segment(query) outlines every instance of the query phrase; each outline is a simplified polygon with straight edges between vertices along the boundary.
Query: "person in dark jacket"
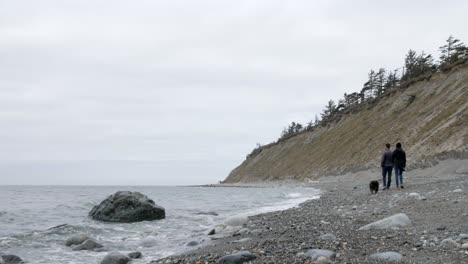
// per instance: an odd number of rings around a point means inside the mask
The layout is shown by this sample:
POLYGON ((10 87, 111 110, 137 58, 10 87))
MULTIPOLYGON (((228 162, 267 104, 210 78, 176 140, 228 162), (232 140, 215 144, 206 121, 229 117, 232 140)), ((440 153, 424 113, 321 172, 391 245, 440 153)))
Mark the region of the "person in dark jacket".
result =
POLYGON ((406 155, 405 151, 403 151, 401 144, 402 143, 396 143, 396 148, 393 152, 393 153, 392 157, 395 170, 395 176, 397 188, 399 187, 404 188, 403 183, 403 171, 405 171, 406 163, 406 155))
POLYGON ((391 184, 391 177, 393 166, 393 153, 390 149, 390 144, 385 144, 386 148, 382 156, 381 161, 382 172, 383 182, 383 190, 389 189, 391 184), (388 175, 388 180, 387 178, 388 175))

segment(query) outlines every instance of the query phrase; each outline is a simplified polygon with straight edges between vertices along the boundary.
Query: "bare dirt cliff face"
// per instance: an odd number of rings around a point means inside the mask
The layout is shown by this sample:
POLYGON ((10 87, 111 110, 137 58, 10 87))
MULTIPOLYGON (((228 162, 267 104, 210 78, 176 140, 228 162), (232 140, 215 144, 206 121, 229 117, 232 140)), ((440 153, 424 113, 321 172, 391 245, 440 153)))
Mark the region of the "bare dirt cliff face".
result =
POLYGON ((392 144, 392 150, 396 142, 401 142, 407 154, 408 169, 430 165, 440 159, 453 158, 468 158, 468 64, 453 68, 449 73, 434 73, 429 80, 419 81, 406 88, 393 91, 377 102, 352 113, 345 114, 338 122, 314 130, 301 133, 277 144, 264 148, 261 152, 246 159, 241 165, 234 169, 226 179, 226 183, 271 181, 292 179, 299 180, 312 180, 322 176, 342 174, 347 172, 380 167, 380 157, 386 142, 392 144))

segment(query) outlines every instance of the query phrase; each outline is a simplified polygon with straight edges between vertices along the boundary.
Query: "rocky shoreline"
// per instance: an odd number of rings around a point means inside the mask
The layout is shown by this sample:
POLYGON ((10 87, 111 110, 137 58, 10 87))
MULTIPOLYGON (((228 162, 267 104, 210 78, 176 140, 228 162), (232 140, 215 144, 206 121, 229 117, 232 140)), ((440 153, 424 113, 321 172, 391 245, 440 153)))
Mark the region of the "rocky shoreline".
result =
POLYGON ((446 160, 431 168, 405 172, 405 189, 397 189, 394 185, 387 191, 380 190, 377 194, 370 194, 368 181, 378 179, 380 174, 378 170, 325 178, 312 186, 319 187, 323 192, 321 198, 309 201, 296 208, 254 216, 228 237, 212 237, 213 243, 185 254, 154 261, 150 263, 397 263, 448 263, 452 264, 468 263, 468 167, 468 160, 446 160), (409 221, 408 225, 390 225, 380 229, 361 227, 398 214, 407 216, 409 221))

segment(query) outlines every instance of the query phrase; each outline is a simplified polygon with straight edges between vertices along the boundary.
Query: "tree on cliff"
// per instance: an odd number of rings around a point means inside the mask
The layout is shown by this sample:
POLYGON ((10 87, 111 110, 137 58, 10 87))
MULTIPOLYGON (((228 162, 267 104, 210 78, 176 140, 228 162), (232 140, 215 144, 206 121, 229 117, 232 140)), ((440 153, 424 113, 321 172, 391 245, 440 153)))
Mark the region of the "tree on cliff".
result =
POLYGON ((441 53, 440 58, 440 66, 443 67, 445 66, 453 63, 464 57, 468 56, 468 49, 459 39, 455 39, 452 35, 446 40, 446 44, 438 48, 441 53))
POLYGON ((381 96, 384 92, 385 86, 384 87, 385 81, 386 70, 384 68, 380 68, 378 72, 375 74, 374 81, 374 96, 377 97, 381 96))
POLYGON ((416 66, 417 56, 416 51, 410 49, 406 55, 404 61, 405 59, 404 67, 405 71, 402 77, 402 80, 406 80, 411 78, 415 76, 416 70, 416 66))
POLYGON ((397 70, 388 73, 385 81, 384 88, 384 92, 389 90, 395 87, 399 84, 399 80, 397 72, 397 70))
POLYGON ((333 100, 329 100, 328 104, 326 105, 324 110, 322 114, 321 115, 321 119, 325 121, 330 117, 332 116, 336 109, 336 105, 334 101, 333 100))
POLYGON ((368 75, 368 80, 365 82, 361 91, 362 96, 364 100, 373 97, 376 87, 376 74, 374 70, 371 70, 368 75))
POLYGON ((288 137, 297 133, 301 131, 302 131, 303 127, 300 123, 292 122, 288 127, 284 128, 281 134, 280 139, 282 139, 288 137))
POLYGON ((405 58, 405 64, 404 68, 406 69, 402 77, 402 80, 408 80, 419 76, 425 73, 435 70, 435 68, 432 55, 427 54, 423 51, 419 55, 413 50, 409 50, 405 58))

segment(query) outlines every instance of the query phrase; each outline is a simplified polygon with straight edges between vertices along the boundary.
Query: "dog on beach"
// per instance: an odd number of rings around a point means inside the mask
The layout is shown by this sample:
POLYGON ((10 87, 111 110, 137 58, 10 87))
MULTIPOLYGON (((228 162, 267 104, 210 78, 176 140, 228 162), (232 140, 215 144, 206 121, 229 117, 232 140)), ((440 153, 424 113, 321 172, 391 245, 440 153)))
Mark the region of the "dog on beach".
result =
POLYGON ((379 182, 377 181, 372 181, 369 183, 369 187, 372 194, 376 194, 378 192, 379 188, 379 182))

